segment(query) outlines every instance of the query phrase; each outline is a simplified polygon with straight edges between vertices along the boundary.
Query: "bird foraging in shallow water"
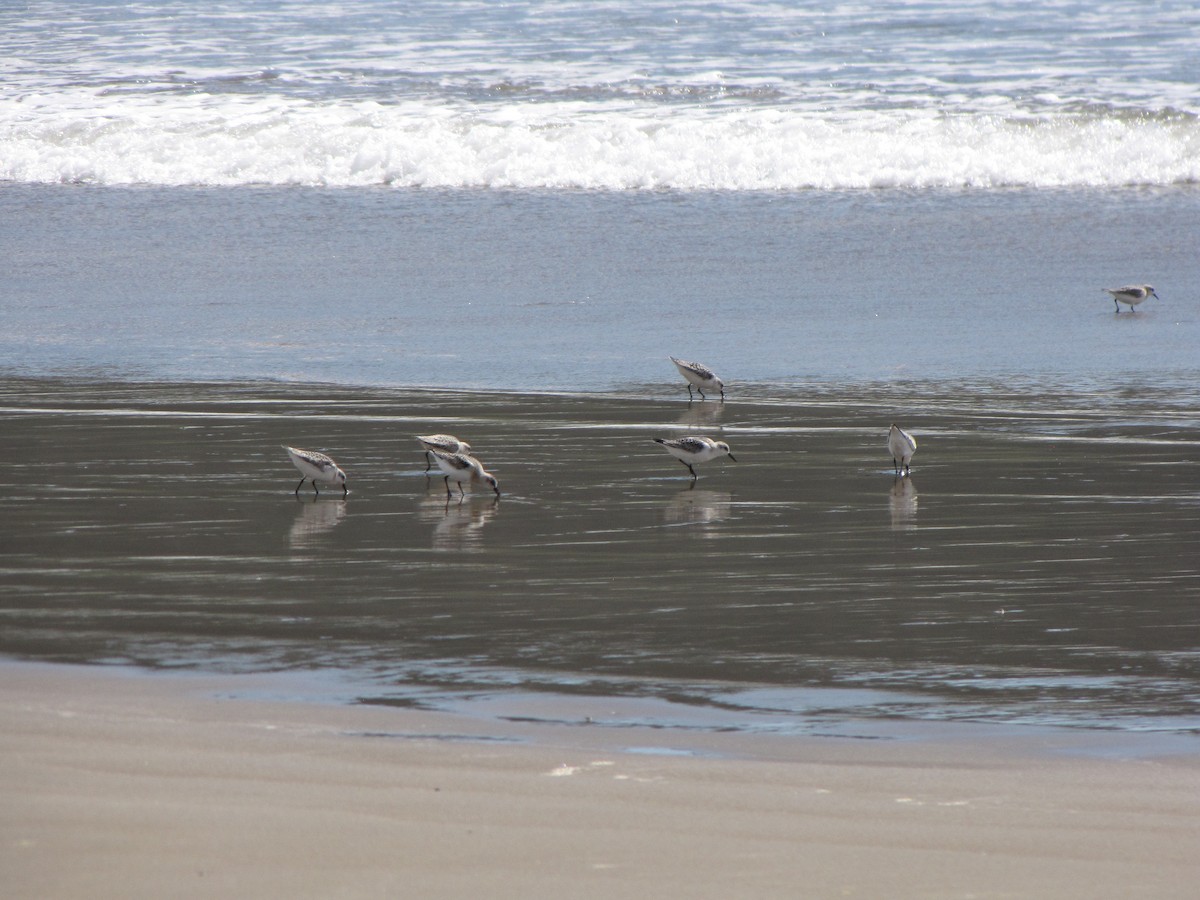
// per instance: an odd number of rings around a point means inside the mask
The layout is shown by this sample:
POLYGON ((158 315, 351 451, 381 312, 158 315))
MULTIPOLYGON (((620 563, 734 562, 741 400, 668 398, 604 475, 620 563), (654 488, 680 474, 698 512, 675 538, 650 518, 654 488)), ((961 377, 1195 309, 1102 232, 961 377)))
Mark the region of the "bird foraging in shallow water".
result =
POLYGON ((702 364, 673 357, 669 357, 688 383, 689 400, 693 399, 692 390, 694 384, 702 399, 707 399, 704 390, 719 390, 722 402, 725 398, 722 380, 708 367, 702 364))
POLYGON ((915 439, 908 433, 894 423, 889 427, 888 440, 888 447, 893 459, 895 474, 900 475, 902 470, 906 474, 910 474, 910 463, 917 446, 915 439))
POLYGON ((319 494, 318 483, 342 486, 344 496, 348 493, 345 473, 332 458, 322 453, 295 448, 282 444, 292 462, 303 476, 293 493, 297 494, 305 480, 311 480, 315 494, 319 494))
POLYGON ((1123 303, 1129 306, 1131 312, 1135 312, 1135 307, 1152 296, 1159 299, 1152 285, 1129 285, 1116 289, 1103 289, 1113 297, 1117 315, 1120 311, 1120 304, 1123 303))
POLYGON ((447 497, 451 496, 450 482, 454 480, 460 487, 460 496, 465 496, 464 483, 482 481, 488 484, 499 498, 501 492, 496 478, 484 470, 480 461, 465 453, 444 453, 433 449, 433 457, 445 477, 447 497))
POLYGON ((655 438, 655 442, 663 446, 663 448, 688 468, 694 481, 697 477, 693 465, 722 456, 728 456, 730 460, 737 462, 727 443, 704 437, 689 436, 677 439, 655 438))
POLYGON ((434 435, 415 436, 425 452, 427 464, 425 472, 429 472, 434 462, 430 451, 436 451, 450 454, 461 453, 471 455, 472 449, 468 443, 448 434, 432 434, 434 435))

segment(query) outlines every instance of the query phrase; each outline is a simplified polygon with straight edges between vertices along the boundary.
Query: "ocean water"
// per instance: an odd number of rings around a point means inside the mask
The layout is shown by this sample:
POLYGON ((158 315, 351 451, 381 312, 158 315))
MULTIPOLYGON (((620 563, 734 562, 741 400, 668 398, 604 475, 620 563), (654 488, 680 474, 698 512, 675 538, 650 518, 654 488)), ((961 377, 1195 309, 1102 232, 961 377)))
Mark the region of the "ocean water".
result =
POLYGON ((878 7, 861 4, 733 2, 429 2, 287 3, 240 0, 222 3, 20 3, 0 7, 0 180, 26 183, 367 186, 454 188, 791 191, 807 189, 1181 186, 1200 179, 1200 13, 1191 2, 1045 2, 909 2, 878 7))
POLYGON ((585 389, 659 380, 667 353, 698 357, 742 383, 983 378, 1190 384, 1196 370, 1200 137, 1200 16, 1193 4, 1079 3, 904 3, 882 9, 814 3, 241 3, 38 3, 0 6, 0 250, 5 256, 2 360, 18 373, 95 371, 170 378, 240 377, 510 389, 585 389), (1150 281, 1163 299, 1116 323, 1102 288, 1150 281))
POLYGON ((331 672, 343 699, 520 714, 544 695, 563 723, 601 722, 598 702, 653 703, 622 722, 633 727, 880 735, 885 722, 965 721, 1193 735, 1199 729, 1197 647, 1200 378, 1200 12, 1187 3, 1004 3, 806 4, 234 2, 0 4, 0 445, 18 486, 0 501, 0 652, 21 657, 172 668, 331 672), (424 477, 411 433, 461 430, 506 485, 505 497, 446 504, 439 482, 424 477), (352 473, 351 497, 296 500, 282 442, 328 450, 352 473), (707 468, 694 489, 648 438, 687 431, 722 435, 741 462, 707 468), (691 405, 667 354, 707 361, 727 380, 729 402, 691 405), (892 419, 919 434, 915 476, 896 481, 881 448, 892 419), (1151 281, 1161 298, 1117 315, 1103 288, 1151 281))
POLYGON ((246 378, 508 390, 613 390, 679 378, 667 355, 700 359, 730 382, 733 396, 778 385, 982 381, 1030 388, 1171 386, 1191 391, 1200 365, 1200 254, 1195 253, 1200 190, 933 192, 668 193, 271 188, 192 188, 11 185, 0 190, 5 321, 0 337, 0 364, 13 374, 54 373, 182 379, 246 378), (1160 297, 1119 315, 1103 287, 1150 281, 1160 297))

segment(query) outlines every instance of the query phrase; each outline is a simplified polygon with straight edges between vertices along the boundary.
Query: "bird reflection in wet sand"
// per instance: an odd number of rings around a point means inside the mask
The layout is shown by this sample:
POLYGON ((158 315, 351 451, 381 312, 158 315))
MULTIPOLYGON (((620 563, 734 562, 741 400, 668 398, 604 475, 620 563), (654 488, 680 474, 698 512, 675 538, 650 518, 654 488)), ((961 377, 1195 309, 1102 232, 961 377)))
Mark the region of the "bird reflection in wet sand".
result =
POLYGON ((724 404, 701 404, 689 403, 677 420, 679 425, 689 428, 699 428, 720 427, 719 421, 723 415, 725 408, 724 404))
MULTIPOLYGON (((729 517, 731 513, 733 493, 707 490, 696 490, 693 486, 678 493, 663 507, 663 521, 669 525, 694 525, 703 526, 715 524, 729 517)), ((701 529, 706 533, 710 533, 708 529, 701 529)))
POLYGON ((340 523, 347 513, 347 502, 343 499, 331 502, 325 501, 317 502, 315 497, 311 502, 298 497, 299 512, 290 530, 288 539, 291 549, 306 549, 319 546, 327 533, 340 523))
POLYGON ((482 529, 499 511, 499 498, 494 498, 488 503, 452 504, 438 495, 431 493, 421 500, 417 518, 422 522, 435 525, 432 536, 432 546, 436 550, 467 552, 481 549, 482 529))
POLYGON ((891 529, 895 531, 913 530, 917 528, 918 494, 912 479, 908 477, 896 476, 894 480, 889 495, 889 508, 891 516, 891 529))

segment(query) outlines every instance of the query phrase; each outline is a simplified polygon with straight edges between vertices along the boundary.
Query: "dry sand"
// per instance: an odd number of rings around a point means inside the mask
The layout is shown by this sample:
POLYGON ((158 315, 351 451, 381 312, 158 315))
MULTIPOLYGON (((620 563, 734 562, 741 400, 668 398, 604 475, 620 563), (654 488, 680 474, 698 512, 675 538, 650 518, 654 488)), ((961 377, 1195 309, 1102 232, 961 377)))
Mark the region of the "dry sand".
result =
POLYGON ((0 798, 0 888, 6 898, 369 897, 471 898, 824 897, 1194 897, 1200 884, 1200 761, 1195 757, 1116 759, 1038 752, 1036 746, 964 741, 863 741, 808 738, 760 744, 772 758, 689 757, 613 751, 579 728, 518 743, 484 738, 496 731, 464 717, 395 709, 222 699, 230 685, 220 677, 135 677, 103 669, 8 663, 0 669, 0 798))

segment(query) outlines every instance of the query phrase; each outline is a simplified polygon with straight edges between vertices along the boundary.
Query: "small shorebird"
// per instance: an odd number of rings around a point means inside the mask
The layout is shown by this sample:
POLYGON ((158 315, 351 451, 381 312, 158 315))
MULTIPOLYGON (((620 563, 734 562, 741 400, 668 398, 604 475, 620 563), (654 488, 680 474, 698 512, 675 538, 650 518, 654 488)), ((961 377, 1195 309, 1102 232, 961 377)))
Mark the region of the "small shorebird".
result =
POLYGON ((465 453, 445 453, 432 449, 433 458, 445 476, 447 498, 452 494, 449 485, 452 480, 458 484, 460 489, 460 496, 465 496, 464 482, 485 481, 499 498, 501 492, 496 478, 484 470, 480 461, 465 453))
POLYGON ((722 380, 709 368, 702 364, 673 357, 669 358, 688 382, 689 400, 693 399, 692 386, 695 386, 702 399, 707 399, 703 389, 719 390, 723 402, 725 398, 722 380))
POLYGON ((1151 296, 1158 298, 1152 285, 1129 285, 1116 289, 1103 289, 1113 297, 1117 315, 1120 311, 1120 304, 1123 303, 1129 306, 1131 312, 1135 312, 1135 307, 1143 302, 1151 296))
POLYGON ((415 436, 424 450, 427 463, 426 472, 430 472, 433 462, 431 451, 436 451, 450 454, 461 453, 469 455, 472 451, 471 447, 468 443, 448 434, 432 434, 434 435, 415 436))
POLYGON ((698 477, 692 465, 708 461, 719 456, 728 456, 730 460, 736 462, 727 443, 704 437, 687 436, 679 439, 671 439, 655 438, 655 442, 663 446, 663 448, 687 467, 691 473, 693 481, 698 477))
POLYGON ((888 438, 888 448, 892 456, 896 474, 900 476, 902 469, 905 474, 910 474, 910 463, 917 446, 915 439, 908 433, 895 424, 892 424, 889 429, 888 438))
POLYGON ((292 462, 303 476, 295 490, 296 495, 306 479, 311 480, 315 494, 319 494, 318 483, 342 486, 344 496, 348 493, 346 485, 346 475, 333 459, 323 453, 294 448, 286 445, 282 445, 287 452, 292 462))

